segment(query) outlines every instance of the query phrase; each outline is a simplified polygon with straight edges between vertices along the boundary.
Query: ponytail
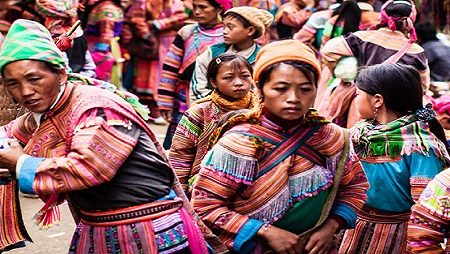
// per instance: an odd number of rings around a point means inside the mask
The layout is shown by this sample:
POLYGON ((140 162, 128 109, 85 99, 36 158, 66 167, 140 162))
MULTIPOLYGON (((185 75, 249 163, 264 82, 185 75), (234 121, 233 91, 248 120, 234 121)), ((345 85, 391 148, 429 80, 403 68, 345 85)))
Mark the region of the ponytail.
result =
POLYGON ((435 118, 431 119, 433 120, 428 121, 429 128, 430 132, 431 132, 444 144, 447 151, 450 155, 450 147, 449 145, 443 128, 439 121, 435 118))
POLYGON ((357 3, 353 0, 349 1, 345 1, 335 12, 334 15, 338 14, 338 16, 333 26, 333 28, 331 34, 331 38, 334 37, 334 33, 341 22, 342 20, 344 24, 343 31, 343 35, 347 34, 351 32, 354 32, 359 30, 359 25, 361 20, 362 12, 357 3))

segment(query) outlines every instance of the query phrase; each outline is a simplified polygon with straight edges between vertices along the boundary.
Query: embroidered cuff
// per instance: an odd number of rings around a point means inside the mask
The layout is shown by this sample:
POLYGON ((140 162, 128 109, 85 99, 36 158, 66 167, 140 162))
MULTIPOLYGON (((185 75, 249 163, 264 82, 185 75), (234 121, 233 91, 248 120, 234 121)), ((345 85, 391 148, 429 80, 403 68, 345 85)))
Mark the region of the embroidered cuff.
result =
POLYGON ((344 228, 354 228, 355 226, 357 216, 354 210, 349 205, 341 203, 338 203, 334 205, 330 213, 333 214, 337 215, 344 219, 346 222, 346 226, 345 224, 344 228))
POLYGON ((239 231, 234 241, 234 244, 233 249, 238 252, 241 253, 247 253, 251 251, 255 246, 255 242, 253 241, 252 240, 258 231, 264 224, 263 222, 253 219, 249 219, 243 226, 239 231))
POLYGON ((35 177, 36 172, 40 164, 45 158, 39 158, 28 156, 21 162, 21 166, 17 173, 20 191, 23 193, 30 194, 34 194, 33 185, 33 184, 35 177))

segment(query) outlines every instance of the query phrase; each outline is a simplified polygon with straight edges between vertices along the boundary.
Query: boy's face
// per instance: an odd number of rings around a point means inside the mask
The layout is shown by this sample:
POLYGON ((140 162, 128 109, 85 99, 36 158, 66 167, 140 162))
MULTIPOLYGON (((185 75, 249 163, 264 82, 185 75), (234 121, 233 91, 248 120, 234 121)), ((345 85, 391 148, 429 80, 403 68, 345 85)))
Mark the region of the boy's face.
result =
POLYGON ((223 32, 224 42, 229 45, 237 44, 245 41, 252 37, 254 33, 254 29, 253 27, 245 28, 240 20, 228 16, 223 20, 224 28, 223 32))

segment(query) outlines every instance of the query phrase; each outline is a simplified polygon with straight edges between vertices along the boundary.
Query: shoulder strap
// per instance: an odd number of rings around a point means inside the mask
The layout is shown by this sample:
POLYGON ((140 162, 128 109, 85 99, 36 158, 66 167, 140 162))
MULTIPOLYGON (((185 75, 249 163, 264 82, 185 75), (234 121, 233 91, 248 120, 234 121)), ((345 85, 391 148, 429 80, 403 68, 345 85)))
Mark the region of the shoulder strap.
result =
POLYGON ((349 133, 344 130, 344 140, 345 140, 343 153, 337 165, 336 172, 335 177, 334 175, 333 185, 328 195, 327 199, 323 208, 320 216, 315 226, 299 235, 301 237, 307 238, 314 231, 323 224, 328 217, 335 200, 337 193, 341 180, 345 166, 346 159, 347 159, 350 148, 350 142, 349 133))
POLYGON ((301 127, 294 131, 291 136, 287 137, 279 144, 272 150, 267 153, 267 156, 263 157, 259 162, 260 169, 255 178, 256 180, 268 172, 296 151, 302 146, 306 143, 306 142, 313 134, 317 132, 320 127, 318 125, 311 127, 301 127))
POLYGON ((411 42, 407 42, 400 50, 390 57, 383 62, 384 63, 394 63, 398 62, 398 60, 404 56, 411 46, 412 44, 411 42))

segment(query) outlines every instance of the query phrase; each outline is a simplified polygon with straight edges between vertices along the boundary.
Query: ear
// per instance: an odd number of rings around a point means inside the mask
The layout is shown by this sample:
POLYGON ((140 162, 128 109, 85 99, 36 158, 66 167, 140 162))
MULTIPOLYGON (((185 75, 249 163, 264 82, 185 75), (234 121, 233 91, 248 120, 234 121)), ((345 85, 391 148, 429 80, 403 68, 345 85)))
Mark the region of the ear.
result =
POLYGON ((373 97, 373 101, 375 108, 381 108, 384 104, 384 100, 383 96, 379 94, 375 94, 373 97))
POLYGON ((65 68, 61 68, 59 71, 60 80, 60 84, 65 84, 67 82, 68 78, 68 76, 67 72, 65 68))
POLYGON ((210 78, 209 81, 210 85, 211 84, 214 89, 217 89, 217 85, 216 85, 214 80, 210 78))
POLYGON ((248 37, 253 37, 256 32, 256 28, 253 26, 251 26, 247 28, 248 32, 247 33, 248 37))

